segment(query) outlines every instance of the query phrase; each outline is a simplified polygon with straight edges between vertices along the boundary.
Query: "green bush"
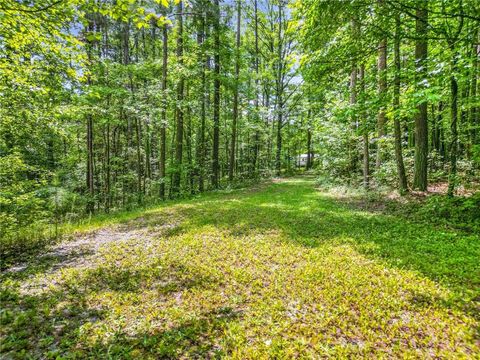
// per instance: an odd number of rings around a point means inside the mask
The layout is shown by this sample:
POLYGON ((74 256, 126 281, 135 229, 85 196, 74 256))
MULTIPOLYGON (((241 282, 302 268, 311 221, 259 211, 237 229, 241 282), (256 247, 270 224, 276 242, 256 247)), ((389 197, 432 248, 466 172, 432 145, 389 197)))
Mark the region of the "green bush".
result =
POLYGON ((443 224, 448 225, 467 230, 475 231, 480 233, 480 191, 471 196, 455 197, 450 197, 439 195, 429 197, 423 205, 419 207, 417 213, 424 221, 431 221, 434 219, 443 224))
POLYGON ((16 248, 22 248, 24 244, 24 239, 37 232, 38 228, 44 225, 45 220, 50 216, 47 206, 47 200, 41 196, 41 189, 44 184, 42 177, 26 164, 24 162, 20 155, 16 153, 13 153, 0 158, 0 245, 2 253, 2 258, 4 253, 12 251, 12 245, 16 248))

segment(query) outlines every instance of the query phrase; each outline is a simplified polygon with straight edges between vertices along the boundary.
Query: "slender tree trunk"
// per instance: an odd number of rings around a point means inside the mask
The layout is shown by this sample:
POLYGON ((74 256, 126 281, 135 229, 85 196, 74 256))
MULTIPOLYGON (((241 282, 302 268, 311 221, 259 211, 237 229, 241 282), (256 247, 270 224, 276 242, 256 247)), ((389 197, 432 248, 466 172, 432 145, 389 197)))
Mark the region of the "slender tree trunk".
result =
MULTIPOLYGON (((192 147, 193 149, 192 140, 192 120, 191 107, 189 104, 186 109, 186 122, 185 126, 186 126, 185 136, 186 152, 187 156, 188 168, 186 179, 190 193, 193 194, 194 192, 194 182, 193 159, 193 154, 192 147)), ((186 83, 185 98, 188 99, 189 97, 189 82, 186 83)))
MULTIPOLYGON (((259 121, 259 59, 259 52, 258 29, 258 0, 254 0, 254 27, 255 49, 255 104, 254 102, 255 110, 255 119, 258 127, 259 121)), ((253 145, 254 147, 253 151, 252 166, 254 172, 257 173, 257 166, 260 147, 260 132, 258 128, 255 129, 254 141, 253 145)))
MULTIPOLYGON (((175 167, 173 175, 172 192, 173 196, 176 196, 180 190, 180 186, 182 173, 183 143, 183 120, 184 112, 183 114, 184 86, 184 79, 182 74, 178 80, 177 91, 176 122, 175 160, 175 167)), ((181 0, 177 6, 177 45, 176 54, 178 63, 180 67, 183 67, 183 3, 181 0)))
POLYGON ((214 18, 214 47, 215 51, 214 58, 214 72, 215 76, 214 81, 214 93, 213 116, 213 143, 212 166, 212 187, 216 189, 219 188, 219 147, 220 135, 219 131, 220 123, 220 9, 219 0, 214 0, 214 9, 215 13, 214 18))
POLYGON ((197 155, 198 171, 199 191, 204 192, 205 161, 206 155, 206 146, 205 141, 206 121, 206 69, 208 65, 204 48, 205 34, 205 18, 202 13, 200 30, 197 35, 197 42, 201 50, 200 52, 201 60, 200 59, 201 67, 201 84, 199 100, 200 102, 200 129, 198 135, 198 148, 197 155))
POLYGON ((361 115, 363 119, 363 129, 362 133, 363 143, 363 184, 365 189, 369 189, 370 185, 370 166, 369 143, 369 136, 367 124, 367 117, 364 109, 365 85, 365 65, 362 63, 360 67, 359 75, 360 87, 362 106, 362 110, 361 115))
POLYGON ((400 106, 400 90, 401 82, 400 73, 401 69, 400 46, 400 24, 400 14, 396 14, 396 21, 395 35, 394 52, 395 72, 394 83, 394 97, 393 101, 394 115, 394 127, 395 149, 395 154, 400 193, 403 194, 408 191, 407 181, 404 164, 402 150, 402 142, 400 118, 399 110, 400 106))
MULTIPOLYGON (((94 167, 93 126, 93 115, 89 112, 87 116, 87 175, 86 179, 87 187, 89 193, 89 197, 87 203, 87 213, 92 214, 95 208, 94 199, 95 194, 94 191, 94 167)), ((89 17, 87 28, 87 49, 88 63, 91 68, 93 61, 92 50, 93 44, 89 39, 88 41, 89 35, 94 31, 94 25, 93 20, 89 17)), ((92 83, 90 72, 87 72, 87 86, 90 87, 92 83)))
MULTIPOLYGON (((354 113, 352 116, 351 124, 352 134, 353 132, 352 138, 349 142, 349 147, 350 169, 352 172, 356 172, 357 168, 358 157, 356 149, 356 144, 355 133, 357 126, 357 117, 354 113)), ((357 67, 354 63, 351 73, 350 78, 350 102, 351 108, 355 106, 357 102, 357 67)))
POLYGON ((435 142, 434 146, 436 151, 440 153, 443 157, 442 150, 442 138, 441 134, 442 130, 442 122, 443 114, 442 116, 443 107, 443 103, 441 100, 438 105, 437 113, 436 118, 436 122, 437 126, 436 127, 435 142))
POLYGON ((107 125, 106 134, 106 138, 105 159, 106 165, 105 194, 105 209, 107 213, 109 212, 111 204, 111 174, 110 151, 110 124, 108 121, 107 125))
MULTIPOLYGON (((427 166, 428 150, 428 129, 427 106, 427 101, 424 101, 417 106, 417 114, 415 118, 415 165, 414 188, 424 191, 427 190, 428 182, 428 170, 427 166)), ((416 11, 416 35, 417 37, 415 49, 416 69, 416 82, 418 91, 423 90, 425 86, 422 81, 427 79, 427 56, 428 42, 427 38, 428 32, 428 2, 419 2, 420 7, 416 11)))
MULTIPOLYGON (((450 78, 451 96, 451 133, 450 156, 450 171, 449 176, 448 195, 453 197, 456 186, 457 168, 458 144, 458 130, 457 126, 458 118, 458 84, 456 76, 457 68, 457 53, 454 49, 454 52, 452 62, 452 74, 450 78)), ((454 43, 451 47, 455 47, 454 43)))
POLYGON ((137 164, 137 191, 138 201, 140 204, 143 202, 143 198, 142 179, 143 173, 142 169, 142 165, 143 161, 141 151, 141 131, 139 118, 135 117, 135 126, 136 142, 137 164))
POLYGON ((241 22, 241 1, 237 0, 237 18, 236 41, 236 46, 235 69, 235 83, 233 105, 233 120, 232 125, 231 148, 229 168, 229 181, 233 181, 234 177, 234 173, 236 161, 235 156, 235 151, 237 139, 237 129, 239 101, 239 82, 240 60, 240 46, 241 36, 240 32, 241 22))
MULTIPOLYGON (((480 50, 480 27, 477 31, 477 40, 473 47, 473 64, 471 84, 471 88, 470 95, 471 93, 471 98, 475 99, 478 94, 478 85, 480 50)), ((470 134, 471 142, 473 145, 477 144, 477 141, 480 124, 480 111, 478 103, 470 108, 470 125, 471 129, 470 134)))
POLYGON ((283 114, 283 56, 283 41, 282 37, 283 17, 283 4, 281 0, 278 6, 279 6, 278 36, 277 59, 278 63, 277 68, 276 94, 277 100, 277 128, 276 133, 277 137, 276 158, 276 170, 277 176, 281 176, 281 166, 282 138, 283 114))
MULTIPOLYGON (((386 71, 387 65, 387 38, 385 37, 380 40, 378 50, 378 91, 379 97, 381 104, 380 110, 377 117, 377 123, 378 135, 377 146, 376 167, 377 171, 381 165, 383 157, 383 146, 382 142, 385 135, 386 134, 385 129, 386 118, 385 107, 383 102, 387 91, 386 71)), ((384 0, 378 0, 378 4, 380 11, 383 11, 384 4, 384 0)))
POLYGON ((313 161, 312 156, 312 133, 310 125, 309 125, 307 129, 307 167, 306 165, 307 170, 311 170, 313 161))
POLYGON ((160 135, 160 156, 159 169, 160 185, 159 194, 161 200, 165 200, 166 166, 166 138, 167 116, 167 102, 166 98, 167 82, 168 68, 167 70, 168 62, 168 32, 167 25, 164 25, 162 30, 163 36, 162 43, 163 41, 162 66, 162 85, 161 87, 163 100, 162 98, 161 122, 160 135))

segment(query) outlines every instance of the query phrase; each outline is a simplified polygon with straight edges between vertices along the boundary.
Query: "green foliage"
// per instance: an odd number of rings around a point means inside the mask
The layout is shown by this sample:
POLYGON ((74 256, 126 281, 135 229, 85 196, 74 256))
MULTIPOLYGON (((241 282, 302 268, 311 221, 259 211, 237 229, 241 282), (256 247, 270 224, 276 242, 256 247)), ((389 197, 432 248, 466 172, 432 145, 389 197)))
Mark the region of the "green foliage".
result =
POLYGON ((22 234, 32 231, 50 214, 45 208, 46 199, 41 196, 40 192, 41 186, 45 184, 41 174, 35 173, 23 160, 20 154, 14 153, 0 158, 0 245, 3 250, 14 242, 20 242, 14 245, 18 248, 22 248, 22 234))
POLYGON ((425 221, 433 221, 433 222, 471 231, 478 234, 480 231, 480 193, 478 192, 473 195, 469 196, 450 197, 446 196, 430 196, 420 208, 417 213, 425 221))

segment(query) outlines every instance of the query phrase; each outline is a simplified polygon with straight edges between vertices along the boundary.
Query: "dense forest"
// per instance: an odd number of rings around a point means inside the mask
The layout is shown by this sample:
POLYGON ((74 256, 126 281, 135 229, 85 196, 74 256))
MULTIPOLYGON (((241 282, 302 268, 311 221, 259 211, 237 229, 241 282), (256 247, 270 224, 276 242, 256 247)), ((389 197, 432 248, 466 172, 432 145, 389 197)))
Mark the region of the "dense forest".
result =
POLYGON ((448 181, 448 194, 454 196, 457 190, 478 181, 480 162, 480 122, 479 97, 480 9, 477 0, 435 1, 382 0, 376 1, 263 0, 247 1, 19 1, 7 0, 1 4, 1 113, 0 148, 1 160, 0 225, 2 238, 14 238, 48 223, 77 219, 89 214, 131 208, 214 189, 223 188, 254 179, 296 172, 299 154, 307 154, 307 169, 313 168, 336 179, 368 188, 387 184, 404 193, 413 190, 427 191, 429 182, 448 181))
POLYGON ((361 358, 476 359, 480 351, 480 0, 0 0, 0 359, 346 359, 361 358))

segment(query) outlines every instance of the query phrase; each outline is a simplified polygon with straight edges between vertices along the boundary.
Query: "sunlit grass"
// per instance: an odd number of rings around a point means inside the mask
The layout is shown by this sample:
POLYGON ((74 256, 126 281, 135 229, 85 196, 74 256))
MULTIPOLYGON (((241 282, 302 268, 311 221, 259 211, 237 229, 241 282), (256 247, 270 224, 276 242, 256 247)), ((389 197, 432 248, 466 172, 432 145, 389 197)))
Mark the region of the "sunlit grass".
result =
POLYGON ((144 234, 102 246, 89 262, 56 267, 48 263, 31 265, 24 271, 3 274, 2 310, 2 353, 13 358, 152 358, 210 358, 219 357, 240 359, 333 357, 474 358, 478 353, 478 321, 475 317, 480 285, 479 263, 480 247, 477 235, 436 229, 428 225, 411 223, 402 218, 356 210, 340 204, 330 195, 317 191, 309 179, 291 179, 250 190, 217 193, 141 211, 96 218, 78 227, 83 232, 110 226, 111 230, 144 234))

